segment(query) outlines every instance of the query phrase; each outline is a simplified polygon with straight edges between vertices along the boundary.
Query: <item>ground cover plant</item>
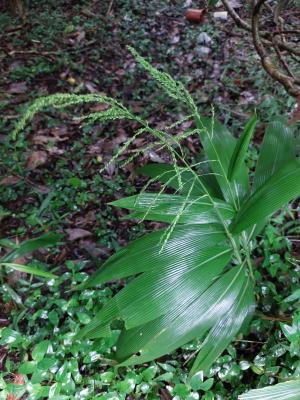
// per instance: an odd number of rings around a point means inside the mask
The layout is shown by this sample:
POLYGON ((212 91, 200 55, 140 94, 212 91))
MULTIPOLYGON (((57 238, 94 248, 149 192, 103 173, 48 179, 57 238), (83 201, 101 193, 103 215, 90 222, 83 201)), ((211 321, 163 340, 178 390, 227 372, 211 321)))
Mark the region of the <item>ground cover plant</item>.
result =
MULTIPOLYGON (((176 351, 155 361, 138 366, 118 367, 110 364, 123 322, 113 322, 111 338, 81 339, 80 346, 71 339, 80 326, 88 326, 93 317, 125 284, 124 279, 82 291, 73 291, 111 254, 142 233, 165 228, 164 222, 144 221, 137 224, 126 217, 127 213, 107 204, 117 199, 136 194, 145 184, 145 179, 133 178, 134 171, 142 164, 156 161, 172 164, 173 158, 147 135, 137 137, 122 156, 115 158, 106 169, 101 170, 139 126, 135 121, 88 124, 70 117, 68 109, 50 109, 34 118, 33 124, 19 134, 17 141, 5 140, 2 147, 1 180, 2 255, 33 236, 37 238, 48 231, 65 233, 61 243, 48 249, 36 249, 32 256, 26 255, 18 260, 18 264, 49 272, 59 278, 46 280, 6 268, 3 277, 7 286, 1 289, 1 396, 21 398, 121 398, 232 399, 249 389, 297 378, 299 365, 297 316, 299 279, 298 262, 298 205, 295 201, 275 215, 255 241, 254 265, 256 310, 247 332, 239 334, 212 366, 206 378, 200 372, 189 380, 188 373, 201 345, 200 340, 193 340, 176 351), (139 152, 145 146, 149 148, 144 155, 139 152)), ((148 75, 136 69, 134 61, 125 47, 126 43, 139 43, 138 48, 158 66, 183 80, 191 91, 201 112, 211 117, 211 101, 215 104, 215 118, 221 118, 238 137, 253 113, 252 98, 264 104, 256 109, 258 120, 254 145, 247 154, 246 161, 252 172, 257 160, 261 135, 266 130, 263 121, 268 122, 291 107, 292 101, 259 70, 257 62, 236 37, 226 31, 227 24, 205 23, 199 27, 181 22, 185 12, 181 3, 170 3, 165 10, 161 2, 150 1, 147 5, 138 1, 129 6, 126 1, 113 8, 114 17, 106 16, 109 4, 100 9, 101 22, 96 4, 79 3, 57 7, 57 2, 41 3, 27 9, 27 28, 10 32, 2 41, 5 52, 3 75, 6 81, 3 91, 1 132, 11 139, 12 124, 23 103, 45 94, 55 92, 86 93, 94 88, 127 104, 132 113, 149 117, 151 126, 161 131, 183 116, 179 107, 151 82, 148 75), (204 59, 198 55, 198 38, 204 30, 212 37, 211 55, 204 59), (98 48, 88 43, 94 39, 106 44, 98 48), (227 53, 235 55, 235 64, 231 64, 227 53), (43 54, 34 59, 31 52, 43 54)), ((184 156, 198 173, 206 165, 198 154, 200 148, 196 130, 193 136, 181 140, 184 156)), ((189 119, 166 132, 179 135, 185 129, 196 129, 189 119)), ((91 104, 83 107, 75 106, 76 115, 104 110, 91 104)), ((162 187, 153 180, 146 190, 158 193, 162 187)), ((165 194, 175 193, 179 186, 174 179, 174 188, 169 188, 165 194)), ((12 21, 8 14, 1 21, 12 21)))
MULTIPOLYGON (((190 118, 194 118, 197 128, 183 133, 176 138, 153 128, 114 99, 99 95, 67 95, 59 94, 40 99, 34 102, 17 125, 13 135, 14 139, 36 113, 49 106, 58 108, 93 102, 108 104, 108 110, 83 115, 80 120, 92 123, 123 118, 137 121, 142 126, 133 137, 147 133, 158 139, 158 144, 170 150, 173 161, 171 165, 146 166, 141 170, 155 179, 162 179, 168 185, 176 188, 176 194, 163 194, 164 185, 159 193, 142 192, 138 195, 116 201, 112 204, 134 211, 131 217, 170 223, 169 227, 137 240, 108 260, 104 266, 81 285, 79 290, 141 273, 135 280, 109 301, 84 329, 76 335, 75 339, 87 338, 92 339, 111 336, 111 324, 116 320, 122 320, 125 325, 117 342, 116 361, 122 366, 141 364, 157 359, 196 338, 202 339, 203 343, 191 370, 191 376, 200 371, 207 375, 213 363, 251 318, 254 310, 254 275, 251 254, 253 247, 252 241, 266 224, 266 219, 281 206, 297 197, 300 192, 300 166, 297 153, 297 140, 292 129, 279 122, 268 125, 255 170, 252 191, 244 160, 257 123, 255 115, 249 120, 240 138, 236 143, 228 131, 213 118, 201 117, 192 98, 181 83, 153 67, 131 47, 132 52, 142 66, 157 80, 168 95, 185 106, 192 115, 174 123, 179 124, 190 118), (204 161, 196 164, 207 164, 206 170, 197 173, 180 154, 184 153, 179 140, 195 133, 199 133, 204 150, 204 161), (177 165, 177 157, 184 165, 177 165)), ((112 160, 116 159, 132 143, 130 138, 112 160)))

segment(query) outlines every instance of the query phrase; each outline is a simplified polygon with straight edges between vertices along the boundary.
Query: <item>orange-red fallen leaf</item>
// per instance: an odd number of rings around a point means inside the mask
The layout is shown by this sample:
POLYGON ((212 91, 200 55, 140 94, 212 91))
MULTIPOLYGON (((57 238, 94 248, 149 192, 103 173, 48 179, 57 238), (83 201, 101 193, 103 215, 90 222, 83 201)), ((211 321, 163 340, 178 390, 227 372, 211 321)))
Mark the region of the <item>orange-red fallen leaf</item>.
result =
POLYGON ((32 154, 28 157, 26 165, 28 169, 29 169, 33 170, 47 162, 47 154, 45 151, 41 151, 39 150, 31 153, 32 154))
MULTIPOLYGON (((24 376, 20 374, 15 374, 13 381, 14 384, 17 385, 24 385, 25 383, 24 376)), ((8 400, 17 400, 17 396, 16 398, 13 394, 8 394, 7 399, 8 400)))
POLYGON ((24 385, 25 383, 24 376, 20 374, 15 374, 14 378, 13 383, 17 385, 24 385))
POLYGON ((0 185, 5 186, 9 186, 14 185, 20 181, 21 177, 12 175, 10 175, 4 178, 0 181, 0 185))
POLYGON ((186 19, 191 22, 202 22, 205 14, 206 13, 206 9, 193 9, 191 8, 187 10, 186 15, 186 19))
POLYGON ((66 233, 68 234, 68 240, 73 241, 78 240, 76 239, 81 239, 92 235, 92 233, 86 230, 79 228, 75 228, 73 229, 66 229, 66 233))

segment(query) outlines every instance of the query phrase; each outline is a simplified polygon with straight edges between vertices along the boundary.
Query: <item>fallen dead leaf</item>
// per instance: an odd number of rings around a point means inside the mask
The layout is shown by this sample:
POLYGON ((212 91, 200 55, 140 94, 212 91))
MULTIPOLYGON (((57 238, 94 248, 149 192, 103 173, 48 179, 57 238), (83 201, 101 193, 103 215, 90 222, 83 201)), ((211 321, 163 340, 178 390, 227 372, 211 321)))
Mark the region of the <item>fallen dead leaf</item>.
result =
POLYGON ((170 43, 173 44, 177 44, 180 40, 180 32, 178 27, 177 26, 173 26, 171 33, 171 38, 170 43))
POLYGON ((31 170, 33 170, 47 162, 47 153, 44 151, 33 151, 27 160, 26 167, 31 170))
POLYGON ((111 250, 107 248, 97 246, 97 244, 89 240, 80 240, 78 246, 82 249, 89 253, 92 257, 98 258, 103 257, 107 258, 110 254, 111 256, 111 250))
POLYGON ((85 39, 86 35, 85 31, 81 30, 83 31, 79 31, 77 35, 76 41, 78 42, 76 43, 79 43, 83 41, 85 39))
POLYGON ((27 92, 27 86, 26 82, 16 82, 11 84, 8 91, 12 94, 22 94, 27 92))
POLYGON ((55 139, 49 136, 41 135, 35 135, 32 139, 32 143, 38 145, 42 145, 50 143, 54 141, 55 139))
MULTIPOLYGON (((26 277, 26 273, 21 271, 15 270, 13 270, 9 275, 8 279, 8 283, 11 288, 15 287, 15 284, 21 280, 19 279, 23 279, 26 277)), ((13 261, 17 264, 24 265, 26 265, 27 264, 29 260, 26 256, 21 256, 23 257, 19 257, 13 261)))
POLYGON ((75 228, 73 229, 66 229, 66 233, 68 234, 68 240, 71 241, 75 241, 75 240, 84 238, 92 235, 92 233, 86 230, 79 228, 75 228))
POLYGON ((79 216, 76 220, 76 226, 85 226, 89 224, 93 224, 96 222, 96 218, 95 211, 91 210, 90 210, 83 216, 79 216))
POLYGON ((0 185, 5 186, 9 186, 17 184, 20 181, 21 177, 12 175, 11 175, 4 178, 0 181, 0 185))
POLYGON ((68 127, 65 125, 59 125, 61 126, 57 126, 52 129, 51 128, 51 133, 56 139, 62 141, 67 139, 65 138, 60 138, 63 136, 67 136, 68 134, 68 127))
MULTIPOLYGON (((25 383, 24 376, 20 374, 15 374, 13 381, 13 384, 18 385, 24 385, 25 383)), ((7 399, 8 400, 16 400, 17 398, 18 397, 14 397, 16 396, 12 394, 8 394, 7 399)))
POLYGON ((92 93, 97 93, 98 91, 97 87, 96 86, 93 82, 88 81, 84 83, 86 84, 85 85, 89 92, 92 93))
POLYGON ((54 147, 49 147, 48 149, 48 153, 52 155, 62 155, 66 152, 65 151, 64 149, 60 149, 56 146, 52 146, 54 147))

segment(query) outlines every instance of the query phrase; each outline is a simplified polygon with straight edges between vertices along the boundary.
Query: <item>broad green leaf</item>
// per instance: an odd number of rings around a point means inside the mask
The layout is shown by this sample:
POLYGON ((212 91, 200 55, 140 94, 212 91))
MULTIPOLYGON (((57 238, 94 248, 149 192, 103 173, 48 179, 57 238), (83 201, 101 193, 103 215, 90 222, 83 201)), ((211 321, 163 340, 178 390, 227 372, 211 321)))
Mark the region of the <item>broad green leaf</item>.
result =
POLYGON ((238 175, 240 170, 243 165, 245 159, 249 144, 255 130, 257 122, 256 114, 250 118, 243 132, 237 142, 235 146, 234 151, 231 157, 227 175, 230 182, 238 175))
POLYGON ((193 224, 187 225, 177 225, 174 229, 162 250, 163 239, 166 234, 166 229, 156 231, 141 237, 119 251, 107 260, 102 267, 78 288, 94 287, 93 286, 113 280, 120 279, 146 271, 159 271, 162 266, 175 266, 181 263, 183 258, 193 260, 193 258, 198 256, 198 252, 215 244, 220 244, 227 240, 224 229, 221 225, 213 224, 207 225, 193 224))
MULTIPOLYGON (((202 245, 200 240, 196 243, 200 246, 195 246, 194 242, 188 256, 184 258, 182 256, 173 258, 165 258, 163 252, 158 255, 157 262, 153 262, 153 267, 130 283, 113 298, 106 305, 82 331, 80 337, 83 335, 89 337, 95 334, 99 335, 98 330, 101 326, 109 324, 115 319, 121 319, 125 322, 125 326, 129 329, 155 319, 166 313, 177 312, 179 307, 190 302, 190 301, 201 293, 223 269, 230 260, 232 253, 231 249, 226 243, 221 244, 215 243, 214 247, 207 247, 202 245)), ((210 238, 216 240, 220 235, 209 234, 210 238)), ((173 247, 169 247, 166 252, 170 252, 173 247)))
POLYGON ((210 331, 203 343, 196 359, 190 372, 191 375, 198 371, 202 370, 207 374, 215 359, 221 354, 239 332, 245 320, 251 315, 254 308, 254 300, 253 296, 254 290, 249 278, 245 282, 244 286, 242 287, 237 300, 227 312, 216 324, 210 331))
POLYGON ((289 162, 285 165, 273 175, 257 190, 250 197, 243 205, 230 226, 230 229, 233 234, 237 234, 247 228, 260 222, 264 218, 272 214, 285 204, 300 195, 300 163, 297 159, 289 162))
POLYGON ((274 121, 269 124, 266 130, 263 141, 261 146, 258 160, 255 172, 253 190, 255 191, 260 187, 273 175, 287 163, 295 159, 296 157, 296 147, 292 128, 279 121, 274 121))
POLYGON ((37 362, 35 361, 24 361, 20 366, 18 370, 18 373, 26 375, 27 374, 32 374, 37 368, 37 362))
MULTIPOLYGON (((5 284, 2 285, 2 290, 8 294, 16 304, 23 305, 23 303, 22 299, 17 292, 14 291, 9 285, 5 283, 5 284)), ((1 268, 1 263, 0 266, 1 268)))
POLYGON ((53 279, 55 279, 58 277, 57 276, 49 272, 41 270, 35 267, 32 267, 28 265, 23 265, 14 263, 2 262, 0 260, 0 266, 8 267, 9 268, 23 272, 37 276, 53 279))
POLYGON ((48 340, 44 340, 35 345, 32 351, 31 355, 34 361, 41 361, 44 357, 48 350, 50 345, 50 341, 48 340))
POLYGON ((245 271, 239 267, 235 267, 221 276, 208 286, 206 290, 199 292, 198 296, 188 303, 184 302, 180 305, 172 313, 168 313, 163 316, 140 327, 122 331, 117 344, 117 351, 116 356, 117 360, 122 362, 122 365, 132 365, 146 362, 162 356, 171 352, 182 345, 196 338, 202 338, 222 317, 232 306, 236 301, 245 280, 245 271))
POLYGON ((115 206, 136 211, 136 213, 130 214, 129 217, 140 217, 149 220, 153 220, 171 223, 177 218, 176 223, 197 223, 204 224, 221 222, 215 211, 216 207, 224 219, 225 220, 232 219, 234 215, 234 211, 230 205, 219 200, 215 200, 213 206, 206 194, 200 197, 188 197, 180 195, 174 195, 150 193, 141 193, 141 194, 121 199, 110 203, 115 206))
POLYGON ((1 261, 6 262, 10 262, 15 259, 37 250, 37 249, 51 246, 55 245, 62 239, 63 235, 55 233, 48 233, 36 238, 27 240, 22 243, 14 250, 1 259, 1 261))
POLYGON ((236 174, 235 181, 231 183, 227 177, 231 158, 236 144, 236 140, 226 128, 216 120, 212 118, 201 117, 197 122, 197 128, 199 129, 201 141, 210 164, 211 170, 216 174, 216 178, 223 193, 225 199, 238 208, 240 200, 245 197, 249 188, 249 182, 248 171, 244 163, 236 174))
POLYGON ((300 380, 296 380, 292 381, 289 381, 272 386, 259 389, 255 389, 243 394, 238 397, 239 400, 300 400, 300 380))
POLYGON ((204 170, 202 174, 197 171, 197 180, 193 172, 185 168, 177 167, 177 169, 180 174, 180 181, 178 179, 177 172, 173 165, 160 163, 155 164, 151 163, 137 169, 137 172, 142 174, 148 177, 153 178, 163 183, 168 187, 178 190, 181 194, 187 194, 189 191, 192 184, 194 184, 190 194, 196 196, 204 194, 203 184, 212 197, 222 198, 222 193, 219 187, 215 176, 211 172, 204 170), (182 186, 179 191, 179 186, 180 182, 182 186))
POLYGON ((120 313, 120 317, 125 321, 125 325, 127 329, 146 323, 166 313, 170 313, 184 303, 188 303, 202 292, 207 286, 223 269, 231 259, 232 251, 228 246, 216 246, 212 248, 207 248, 202 251, 199 250, 199 255, 193 259, 185 262, 182 260, 181 265, 168 267, 161 266, 162 271, 147 272, 128 285, 115 296, 120 313))
POLYGON ((284 302, 292 302, 297 300, 300 299, 300 289, 296 289, 291 295, 284 299, 284 302))

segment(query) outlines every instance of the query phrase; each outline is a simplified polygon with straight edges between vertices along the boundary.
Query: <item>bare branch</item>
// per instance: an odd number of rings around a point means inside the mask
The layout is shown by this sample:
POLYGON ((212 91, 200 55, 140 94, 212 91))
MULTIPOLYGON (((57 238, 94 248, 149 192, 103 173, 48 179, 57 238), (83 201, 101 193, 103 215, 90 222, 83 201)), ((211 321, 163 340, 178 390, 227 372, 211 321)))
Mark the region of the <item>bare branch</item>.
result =
POLYGON ((252 19, 252 30, 253 42, 257 52, 261 59, 262 64, 265 69, 272 77, 283 85, 288 93, 292 96, 297 97, 300 95, 300 89, 295 86, 295 79, 280 72, 273 63, 271 58, 265 48, 262 42, 259 31, 259 21, 262 7, 267 0, 258 0, 253 10, 252 19))
POLYGON ((284 29, 284 20, 280 15, 289 2, 289 0, 279 0, 273 7, 265 0, 249 0, 249 4, 252 8, 251 24, 242 19, 230 4, 229 0, 222 0, 223 5, 238 27, 252 33, 253 41, 257 52, 260 57, 263 67, 270 76, 282 84, 290 95, 298 98, 300 91, 299 83, 300 78, 294 75, 285 57, 288 53, 298 63, 297 57, 300 57, 300 49, 290 43, 287 42, 285 35, 290 34, 299 35, 300 31, 296 29, 284 29), (265 5, 272 14, 272 19, 276 25, 276 31, 260 31, 260 27, 261 9, 265 5), (284 70, 287 71, 287 75, 281 71, 273 62, 271 56, 272 47, 277 56, 279 64, 283 66, 284 70))

